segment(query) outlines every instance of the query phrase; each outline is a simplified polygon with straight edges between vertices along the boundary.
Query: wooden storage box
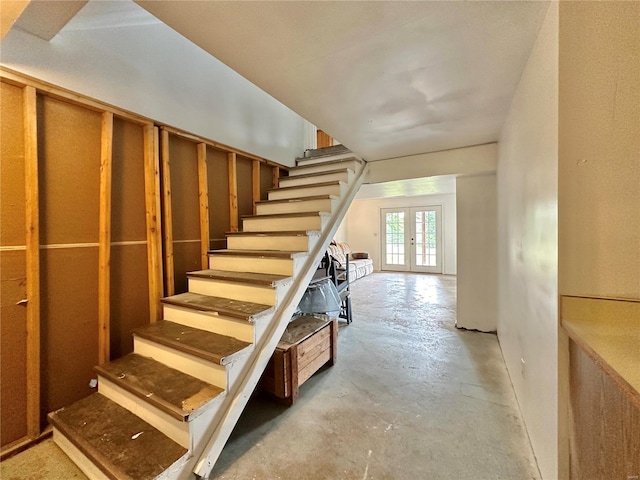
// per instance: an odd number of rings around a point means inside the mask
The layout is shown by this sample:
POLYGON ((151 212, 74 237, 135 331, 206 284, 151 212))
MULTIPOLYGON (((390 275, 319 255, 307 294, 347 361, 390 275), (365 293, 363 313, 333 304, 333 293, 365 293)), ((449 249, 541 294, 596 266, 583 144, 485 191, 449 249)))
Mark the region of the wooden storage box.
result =
POLYGON ((265 370, 259 384, 261 390, 266 391, 283 400, 286 404, 291 405, 296 401, 300 386, 325 364, 334 365, 337 355, 337 320, 310 316, 303 316, 291 322, 285 332, 265 370))

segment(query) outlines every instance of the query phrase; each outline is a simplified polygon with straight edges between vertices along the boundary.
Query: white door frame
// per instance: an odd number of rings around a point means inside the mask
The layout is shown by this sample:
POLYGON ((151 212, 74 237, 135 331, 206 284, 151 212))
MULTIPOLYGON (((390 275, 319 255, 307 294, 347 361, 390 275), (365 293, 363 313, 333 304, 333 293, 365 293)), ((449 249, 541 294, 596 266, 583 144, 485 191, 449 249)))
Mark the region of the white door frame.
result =
POLYGON ((396 271, 407 271, 427 273, 442 273, 444 260, 443 249, 443 235, 442 220, 443 204, 418 207, 380 208, 381 270, 396 271), (415 219, 416 213, 422 211, 436 211, 436 266, 431 266, 416 265, 416 224, 415 219), (401 240, 390 256, 395 262, 387 263, 387 240, 386 217, 387 213, 401 213, 405 224, 401 227, 403 238, 395 237, 395 240, 401 240))

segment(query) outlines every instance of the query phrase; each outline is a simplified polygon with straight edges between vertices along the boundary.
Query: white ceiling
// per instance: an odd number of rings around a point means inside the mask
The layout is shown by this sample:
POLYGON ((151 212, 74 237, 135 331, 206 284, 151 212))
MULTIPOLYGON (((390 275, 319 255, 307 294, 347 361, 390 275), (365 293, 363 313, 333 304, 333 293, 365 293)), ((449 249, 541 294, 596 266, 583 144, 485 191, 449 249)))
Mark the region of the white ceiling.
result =
POLYGON ((548 2, 509 1, 497 2, 475 1, 456 2, 452 1, 349 1, 345 2, 281 1, 159 1, 137 0, 138 4, 296 112, 327 132, 357 153, 370 161, 480 144, 497 140, 511 100, 548 6, 548 2))

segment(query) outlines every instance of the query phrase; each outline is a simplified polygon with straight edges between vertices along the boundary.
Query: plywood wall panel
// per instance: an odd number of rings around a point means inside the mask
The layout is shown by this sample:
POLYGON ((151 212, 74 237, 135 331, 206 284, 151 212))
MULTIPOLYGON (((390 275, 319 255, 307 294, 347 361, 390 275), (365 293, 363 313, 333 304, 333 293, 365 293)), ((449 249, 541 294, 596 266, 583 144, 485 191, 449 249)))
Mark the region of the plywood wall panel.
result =
POLYGON ((198 185, 197 144, 183 138, 170 134, 170 159, 171 181, 171 198, 173 233, 173 240, 191 240, 200 238, 200 227, 198 185))
POLYGON ((40 163, 40 212, 41 244, 92 243, 98 241, 99 195, 101 128, 101 114, 48 97, 38 97, 38 143, 40 163))
POLYGON ((25 219, 24 140, 23 117, 23 92, 20 88, 4 83, 0 83, 0 115, 2 119, 0 123, 0 174, 0 203, 2 207, 0 211, 0 245, 25 245, 25 219))
POLYGON ((145 207, 144 160, 143 127, 119 118, 114 118, 112 176, 112 207, 111 240, 113 242, 146 240, 145 207))
POLYGON ((0 252, 0 377, 2 381, 2 386, 0 390, 1 428, 1 445, 3 446, 19 439, 27 434, 27 413, 26 350, 27 339, 26 324, 26 306, 19 303, 26 298, 25 250, 0 252))
POLYGON ((79 248, 46 249, 41 251, 41 281, 42 393, 41 407, 43 426, 46 425, 46 413, 70 404, 92 392, 88 383, 94 376, 92 369, 98 362, 98 247, 79 248))
POLYGON ((574 342, 570 340, 570 395, 571 429, 570 436, 571 480, 589 479, 594 480, 623 479, 637 478, 640 473, 640 405, 622 390, 583 349, 574 342))
POLYGON ((174 243, 174 257, 175 279, 175 294, 183 293, 187 291, 187 285, 186 272, 201 270, 200 243, 199 241, 195 242, 180 242, 174 243))
POLYGON ((148 289, 147 245, 125 245, 123 246, 113 246, 111 253, 111 358, 117 358, 133 351, 132 329, 148 324, 150 320, 148 289))
POLYGON ((212 249, 221 249, 226 248, 226 234, 229 230, 230 221, 229 216, 229 196, 228 173, 228 166, 227 153, 208 147, 207 150, 207 168, 209 203, 209 226, 212 249))
MULTIPOLYGON (((252 166, 252 160, 239 156, 237 158, 237 172, 238 194, 238 213, 240 218, 249 215, 253 215, 252 166)), ((240 222, 239 226, 242 231, 242 223, 240 222)))
POLYGON ((267 200, 268 196, 268 190, 273 189, 273 183, 272 176, 273 168, 265 163, 261 163, 260 170, 260 184, 261 200, 267 200))

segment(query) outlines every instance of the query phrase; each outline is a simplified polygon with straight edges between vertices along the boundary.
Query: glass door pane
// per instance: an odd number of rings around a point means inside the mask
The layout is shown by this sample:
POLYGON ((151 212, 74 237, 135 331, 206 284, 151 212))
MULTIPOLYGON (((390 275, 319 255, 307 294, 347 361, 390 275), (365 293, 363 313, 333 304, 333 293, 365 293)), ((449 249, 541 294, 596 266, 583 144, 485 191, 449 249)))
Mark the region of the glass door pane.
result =
POLYGON ((441 228, 440 224, 441 210, 441 206, 435 206, 431 207, 411 208, 412 228, 411 255, 411 270, 419 272, 442 273, 441 250, 441 228))
POLYGON ((403 209, 381 209, 382 237, 382 257, 381 268, 387 270, 407 270, 409 261, 407 256, 408 248, 408 237, 407 235, 409 228, 405 225, 408 218, 408 212, 403 209))

